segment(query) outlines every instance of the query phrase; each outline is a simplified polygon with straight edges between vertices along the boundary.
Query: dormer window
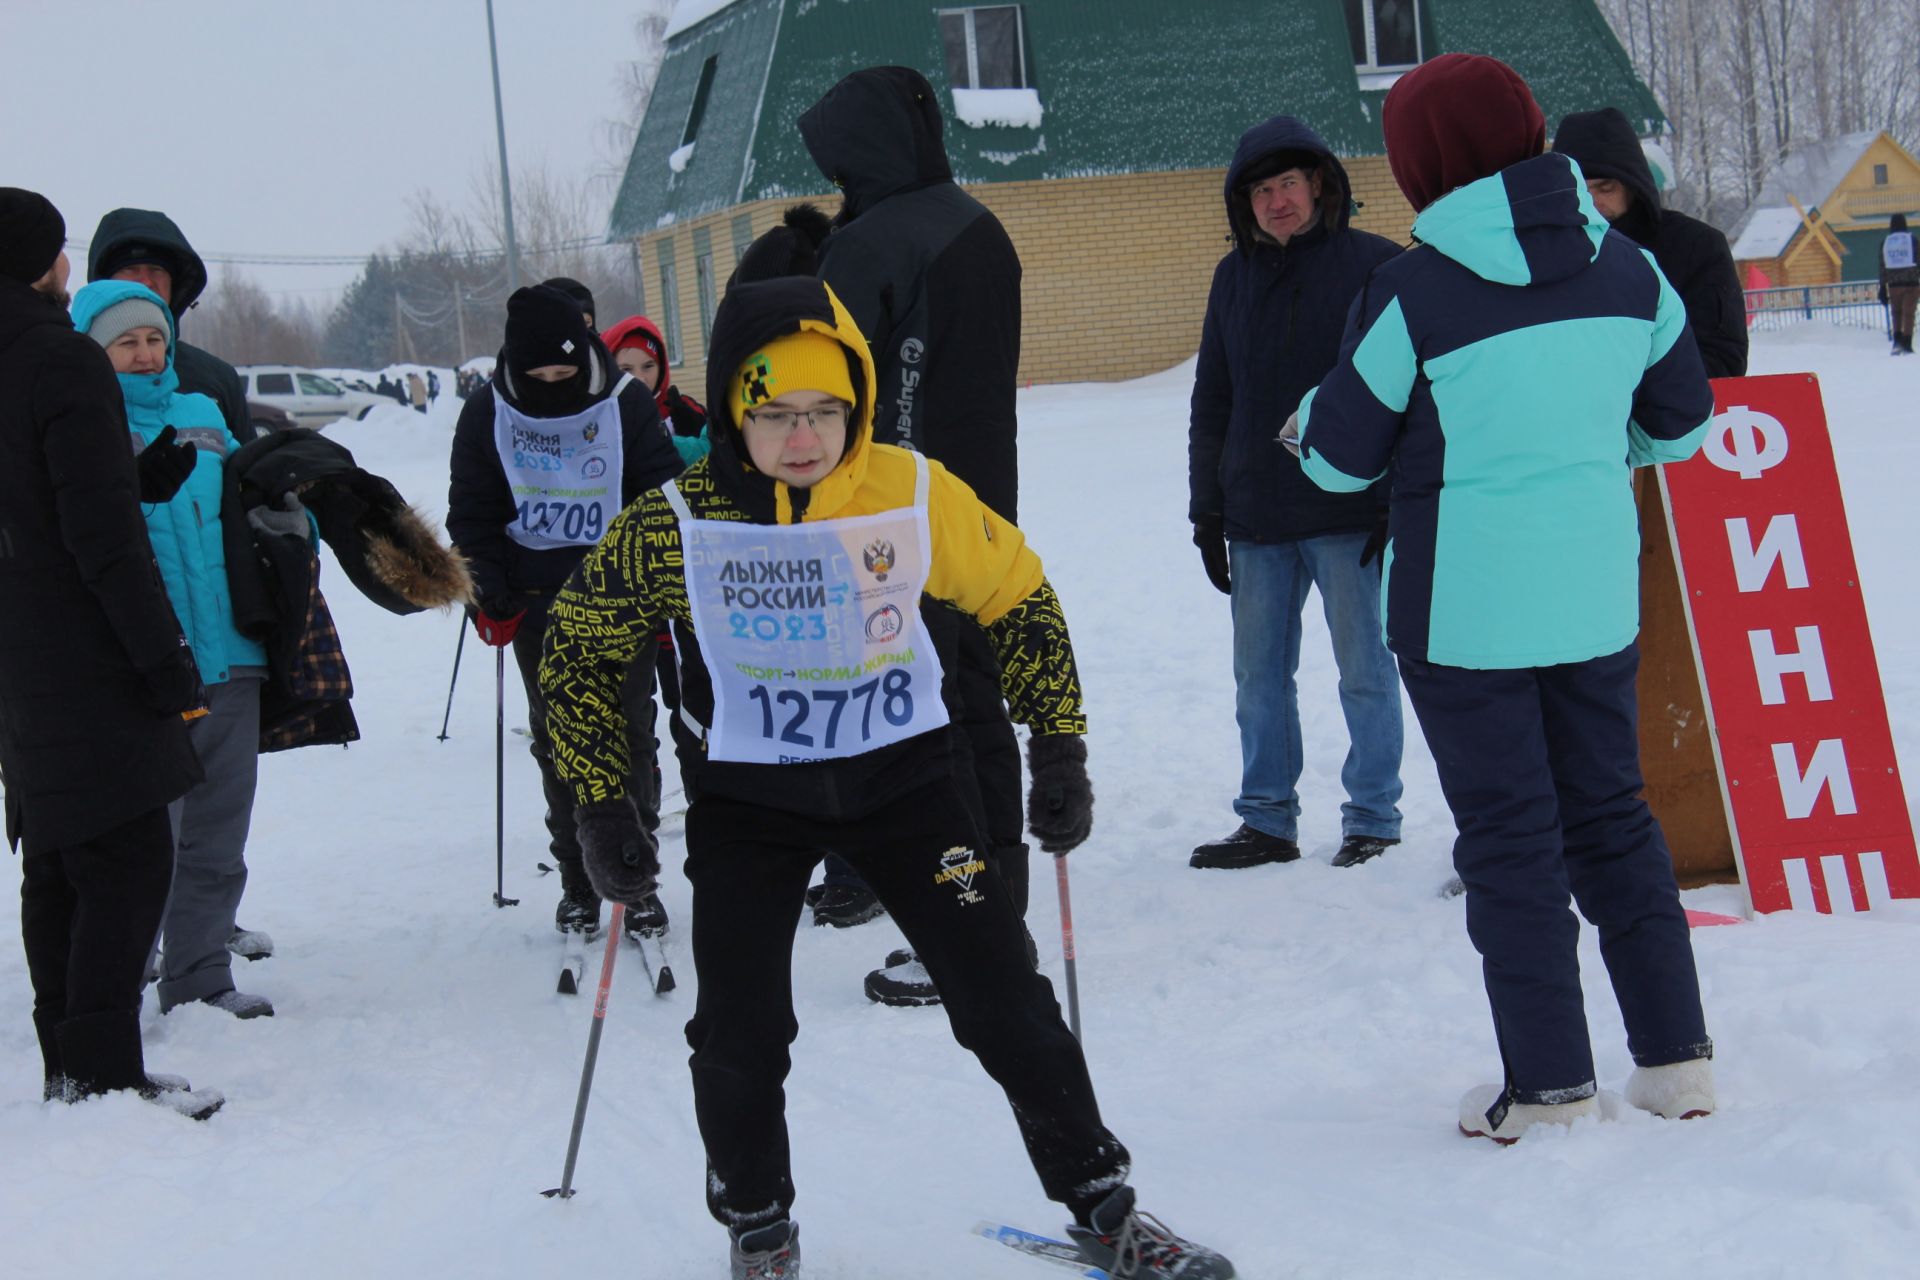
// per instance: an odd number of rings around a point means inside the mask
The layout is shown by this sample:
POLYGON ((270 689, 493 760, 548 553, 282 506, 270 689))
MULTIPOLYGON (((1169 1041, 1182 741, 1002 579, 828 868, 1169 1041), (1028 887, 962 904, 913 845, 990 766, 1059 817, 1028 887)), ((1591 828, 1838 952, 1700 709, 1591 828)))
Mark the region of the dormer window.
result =
POLYGON ((937 16, 950 86, 956 90, 997 89, 1019 89, 1028 88, 1022 13, 1019 4, 938 10, 937 16))
POLYGON ((1423 61, 1420 34, 1419 0, 1344 0, 1345 13, 1352 52, 1362 88, 1385 88, 1401 73, 1423 61))

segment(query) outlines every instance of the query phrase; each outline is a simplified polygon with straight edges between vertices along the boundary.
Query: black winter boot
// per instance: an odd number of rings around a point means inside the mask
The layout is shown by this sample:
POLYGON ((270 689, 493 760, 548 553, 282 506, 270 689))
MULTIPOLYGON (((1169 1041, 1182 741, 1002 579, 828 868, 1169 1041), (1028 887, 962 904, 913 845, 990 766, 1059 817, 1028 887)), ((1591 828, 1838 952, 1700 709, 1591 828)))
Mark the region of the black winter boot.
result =
POLYGON ((1301 852, 1295 841, 1266 834, 1243 822, 1237 830, 1225 837, 1202 844, 1193 850, 1188 864, 1195 869, 1240 869, 1268 863, 1282 863, 1297 860, 1301 852))
POLYGON ((1122 1185, 1089 1212, 1087 1224, 1068 1224, 1067 1233, 1087 1261, 1112 1277, 1170 1280, 1232 1280, 1237 1274, 1231 1262, 1221 1254, 1177 1236, 1152 1216, 1137 1212, 1133 1188, 1122 1185))
POLYGON ((57 1029, 62 1068, 72 1096, 83 1097, 119 1089, 138 1088, 147 1085, 138 1015, 130 1010, 81 1015, 61 1021, 57 1029))
POLYGON ((862 884, 858 885, 827 885, 812 910, 815 926, 828 925, 838 928, 846 928, 865 923, 884 913, 885 909, 871 889, 862 884))
POLYGON ((623 919, 623 928, 628 934, 651 938, 665 936, 670 922, 665 908, 657 893, 648 896, 642 903, 626 908, 623 919))
POLYGON ((1377 857, 1388 848, 1399 843, 1397 839, 1360 835, 1347 835, 1332 861, 1332 866, 1342 868, 1358 865, 1377 857))

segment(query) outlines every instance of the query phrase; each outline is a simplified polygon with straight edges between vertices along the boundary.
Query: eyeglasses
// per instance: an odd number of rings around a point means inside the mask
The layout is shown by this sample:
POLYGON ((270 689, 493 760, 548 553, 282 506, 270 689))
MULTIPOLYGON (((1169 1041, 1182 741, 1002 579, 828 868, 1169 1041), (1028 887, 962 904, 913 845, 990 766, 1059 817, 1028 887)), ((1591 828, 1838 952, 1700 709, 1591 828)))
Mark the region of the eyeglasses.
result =
POLYGON ((801 419, 805 418, 814 431, 830 431, 843 428, 847 424, 849 409, 845 404, 836 402, 801 411, 779 409, 750 411, 747 417, 753 422, 780 434, 790 433, 801 419))

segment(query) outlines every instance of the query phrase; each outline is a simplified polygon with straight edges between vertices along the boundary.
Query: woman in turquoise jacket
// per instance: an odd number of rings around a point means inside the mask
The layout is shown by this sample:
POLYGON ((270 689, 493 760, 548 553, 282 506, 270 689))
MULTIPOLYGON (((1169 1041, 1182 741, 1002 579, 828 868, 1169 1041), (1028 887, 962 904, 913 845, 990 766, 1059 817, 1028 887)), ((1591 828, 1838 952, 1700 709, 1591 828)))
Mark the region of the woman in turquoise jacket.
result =
POLYGON ((256 784, 260 692, 268 662, 264 647, 238 630, 230 597, 220 519, 225 459, 239 446, 212 398, 179 392, 171 316, 157 294, 133 281, 98 281, 79 290, 72 307, 74 325, 103 346, 119 377, 135 454, 142 452, 171 426, 178 441, 196 451, 191 471, 171 500, 142 505, 157 564, 208 693, 208 713, 189 728, 207 778, 171 807, 177 845, 175 876, 163 926, 159 994, 162 1012, 195 1000, 245 1019, 273 1013, 266 998, 235 991, 227 947, 248 876, 244 854, 256 784))

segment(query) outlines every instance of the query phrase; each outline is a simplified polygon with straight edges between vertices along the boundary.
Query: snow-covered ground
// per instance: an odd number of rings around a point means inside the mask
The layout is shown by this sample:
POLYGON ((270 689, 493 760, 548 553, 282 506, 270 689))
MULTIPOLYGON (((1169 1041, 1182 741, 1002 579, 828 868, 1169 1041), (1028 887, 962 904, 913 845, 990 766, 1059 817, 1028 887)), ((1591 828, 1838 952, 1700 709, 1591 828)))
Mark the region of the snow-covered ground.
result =
MULTIPOLYGON (((1235 1258, 1246 1278, 1877 1277, 1913 1274, 1920 1240, 1920 1010, 1909 991, 1920 962, 1920 903, 1859 917, 1780 916, 1696 933, 1723 1110, 1684 1125, 1633 1114, 1496 1148, 1454 1132, 1457 1096, 1499 1069, 1461 901, 1440 899, 1452 828, 1409 711, 1405 846, 1358 870, 1333 870, 1344 735, 1324 631, 1310 603, 1302 682, 1308 756, 1302 862, 1229 874, 1189 871, 1190 846, 1231 829, 1237 776, 1226 602, 1205 582, 1184 521, 1187 366, 1133 384, 1037 388, 1021 396, 1024 522, 1068 605, 1090 700, 1097 828, 1071 865, 1087 1051, 1108 1124, 1132 1146, 1143 1207, 1235 1258)), ((362 744, 265 758, 242 921, 275 936, 276 957, 235 967, 240 984, 274 999, 278 1017, 244 1024, 202 1006, 146 1018, 149 1064, 225 1090, 228 1107, 204 1126, 124 1097, 69 1107, 41 1104, 27 980, 12 914, 0 926, 0 1274, 19 1277, 722 1276, 725 1236, 706 1216, 682 1032, 695 992, 685 941, 670 941, 681 990, 655 999, 622 954, 572 1201, 540 1198, 559 1179, 592 1002, 554 994, 557 957, 536 778, 522 738, 508 736, 508 910, 493 907, 493 654, 468 639, 448 742, 436 742, 459 625, 453 617, 382 614, 329 569, 330 596, 356 677, 362 744)), ((885 920, 845 932, 803 926, 795 942, 800 1035, 788 1097, 808 1275, 820 1280, 1013 1280, 1049 1269, 966 1234, 979 1217, 1057 1233, 1062 1213, 1039 1194, 1001 1097, 931 1010, 885 1010, 864 999, 859 980, 899 938, 885 920)), ((1920 609, 1908 594, 1920 457, 1920 361, 1890 360, 1877 337, 1813 327, 1760 339, 1754 370, 1821 373, 1897 742, 1910 784, 1920 784, 1920 609)), ((452 415, 393 408, 327 432, 439 515, 452 415)), ((1618 1087, 1631 1066, 1592 935, 1582 950, 1601 1084, 1618 1087)), ((1062 965, 1049 867, 1037 857, 1032 925, 1057 985, 1062 965)), ((689 901, 669 820, 666 901, 684 929, 689 901)), ((1738 912, 1737 889, 1688 893, 1690 907, 1738 912)), ((525 724, 517 678, 508 674, 508 724, 525 724)))

